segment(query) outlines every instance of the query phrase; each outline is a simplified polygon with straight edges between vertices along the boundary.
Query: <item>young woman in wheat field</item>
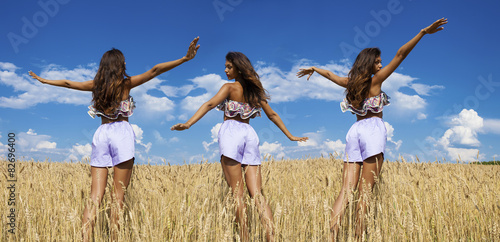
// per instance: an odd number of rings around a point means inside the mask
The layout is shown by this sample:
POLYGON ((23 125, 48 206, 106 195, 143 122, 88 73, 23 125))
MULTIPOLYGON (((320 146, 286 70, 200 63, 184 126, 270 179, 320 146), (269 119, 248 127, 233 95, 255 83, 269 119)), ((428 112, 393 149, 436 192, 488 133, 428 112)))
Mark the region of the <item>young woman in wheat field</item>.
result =
POLYGON ((382 68, 379 48, 366 48, 359 53, 347 77, 340 77, 329 71, 314 67, 302 69, 297 73, 298 77, 308 76, 307 81, 315 71, 340 86, 346 88, 346 96, 341 105, 342 112, 349 111, 356 115, 357 119, 348 132, 346 138, 346 143, 343 172, 343 185, 333 206, 331 227, 333 240, 337 239, 340 224, 348 201, 348 197, 358 186, 360 176, 362 184, 358 187, 359 199, 357 209, 356 238, 361 239, 365 230, 364 219, 370 194, 375 184, 375 180, 380 173, 384 158, 384 153, 386 142, 386 129, 382 117, 382 112, 385 105, 389 105, 389 98, 382 90, 382 84, 397 68, 421 39, 424 35, 435 33, 443 29, 442 25, 447 24, 447 19, 442 18, 422 30, 414 37, 400 48, 395 56, 388 65, 382 68))
POLYGON ((288 130, 277 113, 270 107, 268 101, 269 97, 262 85, 259 78, 250 61, 242 52, 230 52, 226 55, 225 70, 228 80, 236 80, 232 83, 227 83, 223 85, 215 96, 201 106, 198 110, 187 122, 174 125, 170 130, 183 130, 188 129, 200 119, 209 111, 215 107, 224 112, 224 121, 218 134, 218 139, 222 168, 225 178, 235 197, 236 209, 236 218, 240 227, 240 237, 242 241, 249 241, 249 236, 245 217, 245 204, 243 200, 244 190, 242 168, 244 172, 245 181, 250 197, 255 198, 256 206, 266 229, 266 238, 269 242, 274 240, 273 219, 270 208, 261 192, 261 159, 259 149, 259 139, 255 131, 249 124, 250 119, 260 116, 261 108, 270 120, 292 141, 306 141, 308 137, 295 137, 288 130))
POLYGON ((157 76, 176 67, 181 64, 194 58, 198 49, 197 43, 198 37, 191 42, 185 57, 176 60, 158 64, 148 71, 142 74, 134 76, 127 76, 125 59, 121 51, 113 48, 105 53, 102 57, 95 78, 84 82, 76 82, 68 80, 49 80, 42 78, 30 71, 30 75, 42 83, 62 87, 83 91, 91 91, 93 105, 89 106, 89 115, 93 118, 97 116, 101 117, 101 124, 93 136, 91 159, 91 200, 87 203, 83 213, 82 226, 82 236, 84 241, 90 241, 96 217, 96 210, 100 205, 107 185, 108 167, 113 167, 114 171, 113 180, 113 188, 111 214, 111 240, 117 240, 119 214, 123 207, 125 191, 129 184, 133 168, 135 151, 135 134, 127 119, 133 114, 135 103, 130 93, 131 89, 145 83, 157 76))

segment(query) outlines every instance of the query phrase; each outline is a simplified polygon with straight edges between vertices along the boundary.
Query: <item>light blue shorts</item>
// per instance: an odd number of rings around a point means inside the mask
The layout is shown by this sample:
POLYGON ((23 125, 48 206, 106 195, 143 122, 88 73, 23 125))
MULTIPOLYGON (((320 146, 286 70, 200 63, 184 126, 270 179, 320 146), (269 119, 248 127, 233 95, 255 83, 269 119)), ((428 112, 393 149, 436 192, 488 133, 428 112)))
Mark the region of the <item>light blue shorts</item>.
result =
POLYGON ((225 120, 221 126, 218 135, 218 139, 220 154, 220 156, 225 156, 234 160, 244 165, 261 165, 261 161, 259 149, 259 139, 254 129, 248 124, 233 120, 225 120))
POLYGON ((131 125, 126 121, 120 121, 104 124, 102 124, 96 131, 93 137, 91 160, 90 165, 94 167, 112 167, 134 158, 135 152, 135 134, 131 125))
POLYGON ((351 127, 346 136, 346 144, 344 162, 362 162, 368 158, 381 153, 384 153, 386 144, 387 136, 386 128, 382 119, 377 117, 372 117, 355 122, 351 127))

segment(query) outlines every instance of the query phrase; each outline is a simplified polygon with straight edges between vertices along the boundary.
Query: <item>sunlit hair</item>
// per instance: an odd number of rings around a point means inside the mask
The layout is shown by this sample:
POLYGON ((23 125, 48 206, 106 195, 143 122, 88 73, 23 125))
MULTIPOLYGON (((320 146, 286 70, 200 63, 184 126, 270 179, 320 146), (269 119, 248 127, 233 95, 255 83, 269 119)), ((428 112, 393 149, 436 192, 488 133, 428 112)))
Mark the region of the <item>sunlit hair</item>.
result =
POLYGON ((250 61, 243 53, 239 52, 229 52, 226 56, 226 60, 232 63, 233 65, 239 73, 242 79, 241 84, 243 88, 243 94, 247 102, 253 107, 261 107, 260 102, 263 101, 267 102, 270 98, 266 91, 263 87, 258 74, 254 69, 250 61))
POLYGON ((128 90, 127 86, 130 82, 130 76, 127 75, 126 71, 124 54, 120 50, 113 48, 105 53, 102 57, 97 73, 94 79, 94 87, 92 91, 93 101, 95 109, 106 114, 110 114, 114 113, 115 109, 119 107, 120 103, 124 98, 124 94, 128 90))
POLYGON ((366 48, 361 51, 358 55, 348 75, 349 80, 347 84, 346 93, 346 98, 349 103, 354 107, 358 109, 362 109, 363 101, 368 97, 372 81, 373 67, 377 57, 381 55, 380 49, 376 48, 366 48))

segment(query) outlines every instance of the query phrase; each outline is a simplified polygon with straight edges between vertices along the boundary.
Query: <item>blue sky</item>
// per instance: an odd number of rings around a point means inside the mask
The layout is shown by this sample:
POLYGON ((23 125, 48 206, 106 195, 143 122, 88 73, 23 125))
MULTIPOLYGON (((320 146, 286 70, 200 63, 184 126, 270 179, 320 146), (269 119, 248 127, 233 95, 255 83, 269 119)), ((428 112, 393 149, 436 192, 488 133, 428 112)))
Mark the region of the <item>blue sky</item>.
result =
POLYGON ((27 77, 29 69, 46 78, 85 81, 93 78, 103 53, 113 47, 121 50, 126 58, 128 75, 138 75, 158 63, 181 58, 193 37, 200 36, 200 48, 196 58, 131 91, 138 108, 130 119, 137 136, 136 157, 138 162, 182 164, 204 160, 219 161, 216 133, 222 121, 222 112, 213 110, 189 130, 181 132, 170 131, 169 127, 176 123, 185 121, 227 81, 224 72, 224 56, 229 51, 241 51, 250 58, 271 98, 271 107, 278 112, 289 129, 295 136, 309 136, 310 141, 300 144, 288 140, 265 116, 250 121, 261 139, 261 153, 280 158, 300 158, 343 153, 346 133, 355 120, 355 115, 341 112, 339 104, 343 97, 343 89, 316 74, 308 81, 294 77, 299 68, 314 65, 345 76, 360 49, 375 46, 382 50, 382 63, 387 64, 399 48, 422 29, 443 16, 449 19, 444 31, 424 37, 398 69, 382 86, 393 102, 383 111, 388 133, 386 158, 414 160, 416 154, 421 161, 491 160, 499 158, 500 118, 498 107, 500 87, 498 30, 500 2, 441 1, 434 3, 412 0, 356 1, 251 1, 247 0, 173 1, 86 1, 66 0, 8 1, 0 3, 0 46, 0 156, 5 156, 8 133, 16 133, 16 154, 27 159, 61 161, 80 160, 90 155, 92 135, 101 122, 87 115, 91 94, 41 84, 27 77))

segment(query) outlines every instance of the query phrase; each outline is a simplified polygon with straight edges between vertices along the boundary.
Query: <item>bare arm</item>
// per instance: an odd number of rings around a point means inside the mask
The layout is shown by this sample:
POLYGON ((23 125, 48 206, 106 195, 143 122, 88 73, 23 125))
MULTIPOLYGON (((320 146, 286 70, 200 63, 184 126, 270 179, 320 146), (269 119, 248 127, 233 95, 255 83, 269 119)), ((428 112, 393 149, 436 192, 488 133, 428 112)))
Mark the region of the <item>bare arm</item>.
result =
POLYGON ((266 114, 266 115, 288 138, 292 141, 304 141, 308 140, 308 137, 296 137, 291 134, 288 130, 278 114, 273 110, 267 102, 263 101, 262 100, 261 105, 263 110, 266 114))
POLYGON ((93 85, 93 80, 91 80, 83 82, 78 82, 62 79, 64 80, 50 80, 42 78, 37 75, 31 71, 29 71, 29 74, 32 78, 37 80, 44 84, 48 84, 50 85, 68 88, 83 91, 92 91, 93 85))
POLYGON ((308 75, 307 80, 311 77, 314 72, 316 72, 340 86, 346 88, 347 86, 348 78, 346 77, 341 77, 336 75, 330 71, 319 68, 312 66, 312 67, 305 69, 300 69, 300 71, 296 75, 300 78, 306 75, 308 75))
POLYGON ((408 55, 425 34, 432 34, 442 30, 443 28, 441 26, 447 23, 447 19, 443 18, 436 21, 432 24, 426 28, 422 29, 418 34, 400 48, 395 56, 388 65, 383 68, 372 77, 372 85, 381 85, 383 81, 385 81, 397 68, 408 55))
POLYGON ((169 129, 173 130, 177 130, 179 131, 183 130, 188 129, 194 124, 201 119, 204 115, 215 107, 228 97, 230 92, 230 84, 228 83, 223 85, 217 94, 211 99, 203 104, 189 120, 185 123, 181 123, 174 125, 169 129))
POLYGON ((197 51, 201 45, 196 45, 200 37, 196 37, 190 44, 186 56, 176 60, 162 63, 156 65, 151 69, 142 74, 131 77, 131 88, 137 87, 137 86, 141 85, 157 76, 174 68, 192 59, 196 56, 197 51))

